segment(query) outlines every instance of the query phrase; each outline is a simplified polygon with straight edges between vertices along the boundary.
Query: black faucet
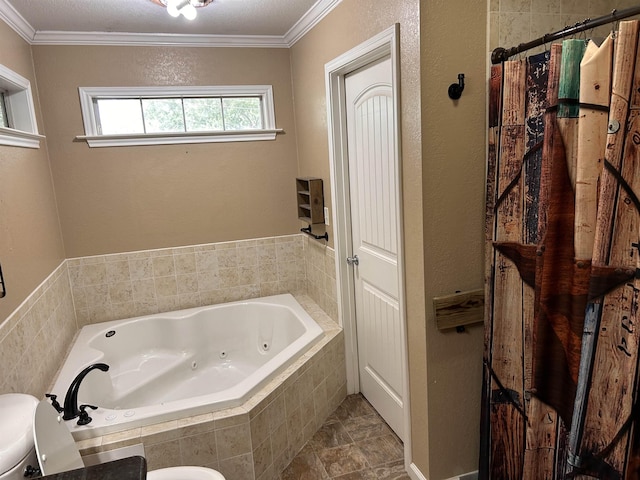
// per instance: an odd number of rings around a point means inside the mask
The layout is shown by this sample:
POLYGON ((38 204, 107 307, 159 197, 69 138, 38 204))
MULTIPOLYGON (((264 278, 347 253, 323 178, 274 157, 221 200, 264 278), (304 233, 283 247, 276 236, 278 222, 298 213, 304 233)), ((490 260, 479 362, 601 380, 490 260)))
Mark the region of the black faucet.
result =
POLYGON ((86 367, 75 377, 68 390, 65 397, 63 411, 64 411, 63 420, 69 420, 78 417, 80 413, 78 406, 78 399, 77 399, 79 388, 81 383, 88 373, 95 369, 98 369, 105 372, 109 370, 109 366, 104 363, 96 363, 86 367))

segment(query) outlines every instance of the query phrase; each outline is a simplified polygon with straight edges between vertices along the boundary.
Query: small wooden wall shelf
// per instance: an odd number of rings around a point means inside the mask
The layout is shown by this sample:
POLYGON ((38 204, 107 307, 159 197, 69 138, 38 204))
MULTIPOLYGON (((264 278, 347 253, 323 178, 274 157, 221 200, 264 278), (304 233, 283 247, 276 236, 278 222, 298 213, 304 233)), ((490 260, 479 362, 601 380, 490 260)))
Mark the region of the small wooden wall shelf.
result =
POLYGON ((484 289, 472 290, 474 291, 460 292, 451 295, 433 298, 433 302, 435 313, 435 318, 438 330, 444 330, 484 322, 484 289))
POLYGON ((325 220, 324 215, 323 182, 321 178, 302 177, 296 179, 297 202, 298 212, 298 218, 310 225, 315 224, 323 224, 325 220))

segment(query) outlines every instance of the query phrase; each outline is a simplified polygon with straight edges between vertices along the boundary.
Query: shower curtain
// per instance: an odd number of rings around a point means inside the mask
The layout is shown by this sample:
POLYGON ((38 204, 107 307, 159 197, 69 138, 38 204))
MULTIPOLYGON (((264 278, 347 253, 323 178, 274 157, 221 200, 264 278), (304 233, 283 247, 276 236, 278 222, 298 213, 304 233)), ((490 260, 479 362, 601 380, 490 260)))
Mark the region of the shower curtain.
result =
POLYGON ((601 43, 574 39, 552 46, 547 52, 493 66, 490 80, 486 222, 486 316, 480 464, 480 478, 489 480, 550 479, 640 479, 640 413, 638 363, 640 323, 640 147, 640 66, 637 21, 622 22, 618 31, 601 43))

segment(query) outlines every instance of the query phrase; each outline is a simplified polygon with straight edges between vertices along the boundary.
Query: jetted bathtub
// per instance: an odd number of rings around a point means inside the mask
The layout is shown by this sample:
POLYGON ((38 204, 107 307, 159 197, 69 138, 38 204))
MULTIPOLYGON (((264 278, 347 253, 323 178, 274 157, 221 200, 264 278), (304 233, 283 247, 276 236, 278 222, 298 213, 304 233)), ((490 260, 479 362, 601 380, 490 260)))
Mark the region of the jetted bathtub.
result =
POLYGON ((93 421, 88 426, 77 426, 75 418, 67 423, 77 440, 136 427, 215 411, 240 405, 314 344, 323 334, 323 330, 298 303, 291 294, 274 296, 120 320, 85 326, 78 335, 52 389, 61 403, 69 386, 78 373, 90 364, 101 362, 109 365, 109 371, 92 370, 85 378, 78 393, 78 404, 90 404, 100 408, 89 411, 93 421))

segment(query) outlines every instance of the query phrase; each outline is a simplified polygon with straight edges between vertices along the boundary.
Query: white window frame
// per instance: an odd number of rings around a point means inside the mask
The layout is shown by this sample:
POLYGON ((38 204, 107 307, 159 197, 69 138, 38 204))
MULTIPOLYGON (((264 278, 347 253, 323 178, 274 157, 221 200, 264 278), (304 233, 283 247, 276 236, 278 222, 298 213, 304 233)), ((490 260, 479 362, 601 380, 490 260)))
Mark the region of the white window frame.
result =
POLYGON ((103 147, 203 143, 272 140, 283 130, 275 128, 275 116, 272 85, 247 85, 245 86, 207 86, 191 87, 181 86, 159 87, 78 87, 85 134, 75 138, 87 141, 89 147, 103 147), (115 98, 156 98, 179 97, 227 96, 231 97, 248 96, 260 97, 262 101, 264 129, 256 130, 216 131, 142 133, 130 134, 100 134, 94 106, 96 99, 115 98))
POLYGON ((0 145, 14 146, 28 148, 40 148, 40 141, 44 137, 38 133, 35 111, 30 81, 3 65, 0 65, 0 89, 4 94, 4 102, 9 128, 0 126, 0 145))

